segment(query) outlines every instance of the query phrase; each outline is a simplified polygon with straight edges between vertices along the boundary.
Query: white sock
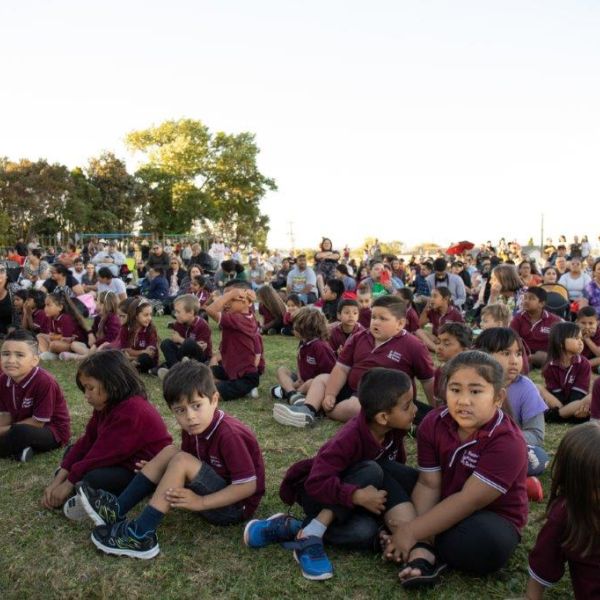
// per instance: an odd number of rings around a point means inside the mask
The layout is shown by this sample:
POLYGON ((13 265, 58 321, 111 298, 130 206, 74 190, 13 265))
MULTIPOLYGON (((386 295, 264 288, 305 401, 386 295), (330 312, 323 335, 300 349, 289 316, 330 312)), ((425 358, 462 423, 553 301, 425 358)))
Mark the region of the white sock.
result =
POLYGON ((316 536, 322 539, 328 527, 316 519, 313 519, 307 526, 303 528, 302 533, 302 537, 316 536))

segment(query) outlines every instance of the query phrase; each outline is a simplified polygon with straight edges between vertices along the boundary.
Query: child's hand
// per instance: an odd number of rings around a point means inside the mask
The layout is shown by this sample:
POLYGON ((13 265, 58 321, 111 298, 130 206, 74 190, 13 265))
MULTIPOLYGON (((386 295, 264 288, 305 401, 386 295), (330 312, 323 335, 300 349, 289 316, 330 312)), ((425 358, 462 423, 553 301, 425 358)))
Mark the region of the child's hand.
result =
POLYGON ((175 508, 196 511, 200 511, 204 509, 204 501, 203 497, 196 494, 188 488, 170 488, 165 492, 165 497, 171 508, 175 508))
POLYGON ((335 407, 336 401, 336 396, 330 395, 332 394, 326 394, 323 400, 322 407, 325 412, 330 412, 335 407))
POLYGON ((361 506, 367 510, 375 514, 382 514, 385 510, 385 505, 387 494, 386 490, 379 490, 370 484, 369 486, 356 490, 352 495, 352 500, 355 505, 361 506))
POLYGON ((50 484, 45 490, 42 505, 46 508, 56 508, 61 506, 73 492, 74 488, 73 484, 66 480, 65 481, 57 485, 50 484))
POLYGON ((147 463, 149 461, 143 460, 141 460, 135 463, 135 471, 136 473, 141 471, 147 463))

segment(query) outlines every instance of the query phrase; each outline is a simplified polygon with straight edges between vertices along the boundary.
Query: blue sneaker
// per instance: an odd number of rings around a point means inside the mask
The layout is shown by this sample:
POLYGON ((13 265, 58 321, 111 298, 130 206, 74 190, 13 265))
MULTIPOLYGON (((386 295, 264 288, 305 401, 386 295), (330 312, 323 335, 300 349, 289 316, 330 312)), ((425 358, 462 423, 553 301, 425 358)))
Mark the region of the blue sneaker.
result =
POLYGON ((248 523, 244 530, 244 542, 246 546, 253 548, 261 548, 273 543, 279 543, 294 540, 302 525, 301 521, 283 513, 278 513, 264 520, 253 520, 248 523))
POLYGON ((304 577, 310 580, 325 580, 333 577, 333 567, 325 552, 322 539, 316 536, 310 536, 282 544, 284 548, 294 550, 294 557, 300 566, 304 577))
POLYGON ((130 521, 119 521, 109 526, 99 526, 94 529, 91 535, 91 540, 97 548, 107 554, 126 556, 143 559, 150 559, 159 554, 160 550, 157 537, 155 532, 150 532, 141 537, 136 536, 132 530, 130 521))

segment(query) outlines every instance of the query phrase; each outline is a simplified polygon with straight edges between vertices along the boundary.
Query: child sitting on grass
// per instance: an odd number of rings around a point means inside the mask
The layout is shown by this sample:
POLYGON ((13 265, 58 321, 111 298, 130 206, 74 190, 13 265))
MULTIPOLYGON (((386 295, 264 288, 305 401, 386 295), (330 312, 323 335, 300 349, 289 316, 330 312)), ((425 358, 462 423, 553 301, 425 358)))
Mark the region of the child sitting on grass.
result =
POLYGON ((463 323, 448 322, 441 326, 438 337, 439 341, 436 354, 441 363, 436 369, 434 375, 434 397, 437 406, 445 404, 445 382, 443 374, 443 366, 456 355, 471 348, 473 341, 472 329, 463 323))
POLYGON ((337 322, 331 325, 329 329, 329 342, 336 355, 339 355, 343 347, 350 336, 364 329, 359 322, 359 306, 357 300, 345 299, 339 302, 338 307, 337 322))
POLYGON ((46 452, 67 444, 70 436, 70 416, 62 390, 52 375, 39 367, 39 354, 37 341, 31 333, 21 328, 7 334, 0 352, 0 363, 2 370, 0 377, 0 458, 11 457, 22 462, 30 460, 35 452, 46 452))
POLYGON ((493 303, 485 306, 481 309, 480 318, 480 326, 482 330, 485 330, 494 327, 508 327, 510 322, 511 316, 510 311, 506 305, 501 303, 493 303))
POLYGON ((157 374, 163 380, 169 369, 185 357, 191 358, 201 362, 207 362, 212 357, 212 336, 210 328, 204 319, 199 316, 200 305, 197 297, 191 294, 186 294, 176 298, 173 302, 172 313, 175 318, 175 323, 169 323, 167 327, 172 330, 171 338, 162 341, 160 347, 166 360, 164 366, 158 369, 157 374))
POLYGON ((219 358, 215 356, 213 360, 221 359, 219 363, 212 366, 212 370, 221 399, 227 401, 244 397, 258 388, 260 375, 259 370, 262 353, 262 340, 258 330, 258 325, 253 312, 253 305, 256 297, 249 282, 233 280, 226 284, 224 294, 206 307, 207 314, 218 323, 222 333, 219 358))
POLYGON ((581 327, 584 346, 582 355, 589 360, 593 372, 599 373, 600 361, 600 329, 598 326, 598 315, 593 306, 586 306, 577 312, 577 324, 581 327))
POLYGON ((303 401, 313 379, 323 373, 329 374, 336 363, 336 357, 327 340, 328 335, 327 322, 323 313, 312 307, 303 307, 295 316, 293 325, 295 334, 300 340, 297 357, 297 373, 293 373, 286 367, 279 367, 277 371, 277 379, 279 384, 271 389, 272 396, 277 399, 285 399, 291 404, 303 401))
POLYGON ((419 322, 419 328, 415 335, 422 340, 429 350, 435 352, 438 341, 437 335, 440 327, 447 322, 464 322, 462 315, 458 309, 453 306, 451 293, 449 289, 443 285, 432 290, 430 299, 420 315, 419 322), (424 328, 427 323, 431 323, 432 328, 431 333, 427 332, 424 328))
POLYGON ((298 294, 290 294, 285 302, 286 306, 286 310, 283 319, 283 326, 280 333, 285 336, 294 336, 293 325, 293 320, 298 311, 305 305, 298 294))
POLYGON ((283 319, 286 311, 286 307, 279 293, 272 286, 267 284, 260 287, 256 292, 256 296, 258 303, 258 311, 262 320, 261 333, 269 335, 274 335, 280 332, 283 325, 283 319))
POLYGON ((79 495, 87 513, 97 525, 92 534, 92 543, 105 553, 148 559, 155 557, 160 551, 156 531, 164 517, 172 508, 193 511, 213 525, 228 525, 241 522, 254 514, 265 491, 264 465, 260 448, 253 432, 240 421, 218 409, 218 394, 210 369, 202 364, 192 360, 174 365, 163 382, 164 397, 182 431, 181 452, 173 445, 165 447, 153 460, 139 463, 140 470, 124 491, 118 496, 102 491, 97 491, 84 484, 79 487, 79 495), (128 512, 151 493, 152 498, 136 519, 127 520, 128 512))
POLYGON ((76 376, 76 382, 93 411, 83 434, 65 454, 52 482, 45 489, 42 504, 47 509, 62 507, 66 518, 77 521, 85 518, 85 513, 75 494, 75 485, 82 481, 95 488, 100 488, 119 494, 133 478, 136 465, 140 460, 149 460, 173 441, 164 422, 154 405, 148 400, 144 386, 132 365, 120 350, 103 350, 90 355, 80 363, 76 376))
POLYGON ((327 280, 323 289, 323 296, 313 306, 322 310, 328 322, 332 323, 336 321, 338 312, 338 305, 345 290, 343 282, 339 279, 331 278, 327 280))
POLYGON ((247 524, 244 533, 245 545, 257 549, 272 543, 285 542, 284 547, 293 550, 304 577, 311 580, 324 580, 333 576, 333 568, 325 553, 323 542, 348 548, 375 551, 379 548, 378 532, 384 522, 393 532, 412 516, 410 494, 417 478, 417 472, 404 464, 406 457, 403 441, 416 413, 411 380, 407 375, 397 370, 374 368, 362 378, 359 390, 360 412, 323 445, 314 458, 300 461, 288 469, 280 489, 281 499, 287 504, 299 503, 306 515, 304 522, 279 513, 265 520, 255 520, 247 524))

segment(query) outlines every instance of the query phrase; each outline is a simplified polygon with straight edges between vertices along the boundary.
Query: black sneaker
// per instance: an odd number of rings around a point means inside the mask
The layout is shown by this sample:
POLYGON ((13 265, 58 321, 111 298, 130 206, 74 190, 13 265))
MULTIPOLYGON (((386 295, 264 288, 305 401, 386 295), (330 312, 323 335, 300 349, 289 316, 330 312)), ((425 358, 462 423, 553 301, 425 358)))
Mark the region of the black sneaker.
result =
POLYGON ((160 550, 157 537, 155 532, 148 533, 142 537, 135 535, 131 527, 131 521, 123 520, 108 526, 100 526, 95 528, 91 535, 91 540, 97 548, 108 554, 138 558, 143 559, 150 559, 159 554, 160 550))
POLYGON ((24 463, 28 462, 32 459, 34 455, 34 451, 31 447, 28 447, 24 448, 19 456, 19 462, 24 463))
POLYGON ((119 507, 117 497, 110 493, 103 490, 96 490, 92 488, 84 482, 80 482, 77 486, 79 496, 83 507, 87 514, 94 522, 98 526, 106 525, 109 526, 125 519, 119 516, 119 507))

